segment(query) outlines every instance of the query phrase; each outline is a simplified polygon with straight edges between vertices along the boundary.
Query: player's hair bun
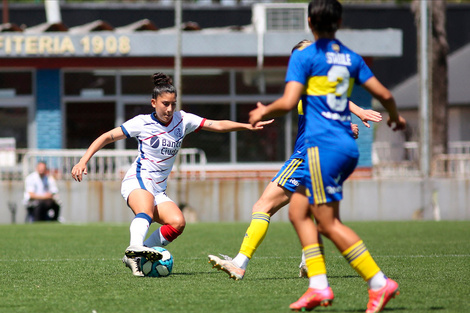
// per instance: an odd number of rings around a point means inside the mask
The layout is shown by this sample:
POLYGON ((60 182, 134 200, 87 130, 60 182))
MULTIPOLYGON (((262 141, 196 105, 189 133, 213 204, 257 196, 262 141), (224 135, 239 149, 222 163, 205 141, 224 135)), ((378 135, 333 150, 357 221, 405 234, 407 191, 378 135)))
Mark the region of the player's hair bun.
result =
POLYGON ((155 86, 170 85, 172 85, 172 81, 171 77, 163 73, 159 72, 156 73, 152 75, 153 81, 155 86))
POLYGON ((169 76, 161 72, 158 72, 152 75, 152 79, 154 83, 154 88, 152 94, 152 98, 155 99, 160 95, 164 93, 172 93, 176 95, 176 89, 174 85, 173 86, 172 78, 169 76))

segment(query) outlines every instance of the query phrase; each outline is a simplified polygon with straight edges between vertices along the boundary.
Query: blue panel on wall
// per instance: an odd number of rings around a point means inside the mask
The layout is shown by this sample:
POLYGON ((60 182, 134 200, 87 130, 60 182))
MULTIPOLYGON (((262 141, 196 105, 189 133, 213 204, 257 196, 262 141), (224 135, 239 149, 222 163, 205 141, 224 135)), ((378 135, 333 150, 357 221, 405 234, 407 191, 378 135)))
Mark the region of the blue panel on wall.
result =
MULTIPOLYGON (((360 156, 359 158, 358 167, 372 167, 372 153, 373 131, 373 122, 370 122, 371 128, 367 128, 358 117, 352 114, 352 123, 359 125, 359 137, 357 140, 360 156)), ((351 100, 357 105, 365 109, 372 109, 372 97, 366 90, 356 85, 351 96, 351 100)))
POLYGON ((36 75, 36 83, 37 89, 36 96, 37 102, 36 111, 37 133, 37 147, 40 149, 58 149, 62 148, 62 131, 61 103, 60 80, 60 69, 38 69, 36 75))

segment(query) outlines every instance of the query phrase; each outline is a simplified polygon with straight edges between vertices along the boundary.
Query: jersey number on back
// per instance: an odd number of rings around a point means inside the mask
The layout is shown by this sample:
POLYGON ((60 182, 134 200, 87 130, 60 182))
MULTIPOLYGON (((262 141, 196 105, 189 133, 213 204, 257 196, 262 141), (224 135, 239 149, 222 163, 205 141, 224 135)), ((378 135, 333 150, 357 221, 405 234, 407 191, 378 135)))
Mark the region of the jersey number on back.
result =
POLYGON ((350 78, 350 74, 347 67, 343 66, 333 65, 328 72, 328 81, 333 82, 337 82, 334 93, 327 94, 327 102, 331 110, 338 112, 343 112, 348 104, 347 94, 349 87, 350 78))

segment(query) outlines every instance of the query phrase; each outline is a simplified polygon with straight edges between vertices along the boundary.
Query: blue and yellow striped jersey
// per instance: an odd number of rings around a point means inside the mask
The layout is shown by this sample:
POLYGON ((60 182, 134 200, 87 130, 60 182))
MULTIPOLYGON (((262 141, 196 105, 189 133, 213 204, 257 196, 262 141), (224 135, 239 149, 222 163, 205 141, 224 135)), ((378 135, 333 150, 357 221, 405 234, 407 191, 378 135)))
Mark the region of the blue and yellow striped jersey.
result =
POLYGON ((337 150, 352 156, 358 156, 358 149, 351 130, 351 116, 348 103, 354 84, 362 84, 372 77, 373 75, 361 56, 349 49, 336 39, 320 39, 311 45, 300 51, 294 51, 290 59, 286 78, 286 82, 294 81, 302 83, 305 87, 301 99, 303 103, 303 112, 305 116, 305 142, 308 147, 317 146, 337 150))

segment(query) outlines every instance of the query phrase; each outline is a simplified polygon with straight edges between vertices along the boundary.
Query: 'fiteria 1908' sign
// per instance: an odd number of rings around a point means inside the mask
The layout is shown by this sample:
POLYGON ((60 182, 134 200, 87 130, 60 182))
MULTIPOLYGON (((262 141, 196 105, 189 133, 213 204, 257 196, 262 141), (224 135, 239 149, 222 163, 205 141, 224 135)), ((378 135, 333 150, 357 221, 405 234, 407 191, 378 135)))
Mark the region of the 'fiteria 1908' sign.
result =
POLYGON ((151 34, 134 34, 124 35, 117 33, 89 33, 84 35, 70 34, 41 34, 37 35, 29 34, 8 34, 3 33, 0 37, 0 57, 12 57, 16 58, 31 57, 101 57, 124 56, 149 56, 161 54, 157 52, 156 46, 162 46, 156 36, 151 34))

